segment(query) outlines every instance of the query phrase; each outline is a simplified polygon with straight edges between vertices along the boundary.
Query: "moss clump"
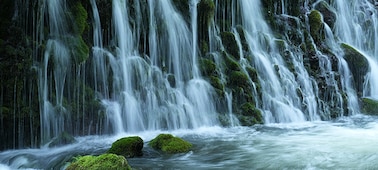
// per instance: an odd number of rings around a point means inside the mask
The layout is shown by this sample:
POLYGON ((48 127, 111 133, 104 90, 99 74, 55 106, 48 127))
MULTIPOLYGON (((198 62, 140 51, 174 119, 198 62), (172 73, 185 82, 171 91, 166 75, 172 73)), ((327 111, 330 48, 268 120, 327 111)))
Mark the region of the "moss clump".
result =
POLYGON ((222 42, 224 47, 228 53, 234 57, 234 58, 238 60, 240 59, 239 48, 236 41, 234 34, 230 32, 222 32, 221 35, 222 42))
POLYGON ((149 145, 153 148, 158 150, 162 150, 163 152, 170 153, 185 153, 191 150, 192 144, 180 138, 174 136, 170 134, 161 134, 149 142, 149 145))
POLYGON ((245 126, 250 126, 255 124, 259 124, 263 123, 263 119, 261 111, 256 108, 252 103, 248 102, 246 103, 245 103, 240 106, 240 110, 241 114, 240 118, 239 118, 242 125, 245 126))
POLYGON ((310 28, 310 32, 311 36, 315 39, 317 39, 318 38, 315 38, 319 36, 319 32, 322 27, 323 23, 322 15, 319 11, 315 10, 312 10, 309 15, 308 17, 309 19, 310 28))
POLYGON ((77 63, 82 63, 88 59, 89 55, 89 48, 82 38, 81 36, 77 38, 73 47, 74 51, 74 56, 77 56, 74 58, 77 63))
POLYGON ((337 17, 336 13, 333 11, 332 10, 329 4, 325 1, 320 1, 315 7, 318 11, 322 13, 325 24, 326 23, 332 28, 333 28, 337 17))
POLYGON ((363 98, 361 99, 362 105, 362 112, 367 114, 374 115, 378 115, 378 100, 376 100, 369 98, 363 98))
POLYGON ((223 52, 222 55, 223 55, 226 68, 226 74, 230 74, 233 71, 239 71, 241 70, 240 67, 239 63, 234 59, 230 57, 229 56, 226 52, 223 52))
POLYGON ((119 139, 113 143, 111 147, 108 151, 108 153, 117 154, 117 155, 121 155, 127 158, 138 156, 142 156, 143 154, 142 150, 143 146, 143 141, 140 137, 136 136, 132 136, 134 137, 127 137, 119 139))
POLYGON ((198 10, 199 20, 201 24, 207 24, 204 26, 208 27, 209 26, 211 22, 213 17, 214 17, 215 9, 215 5, 213 1, 214 0, 201 0, 198 5, 198 10))
POLYGON ((202 75, 208 76, 211 75, 215 75, 216 73, 216 65, 212 60, 204 58, 201 58, 199 61, 199 63, 202 75))
POLYGON ((120 156, 113 154, 102 154, 104 155, 97 156, 93 156, 89 155, 80 157, 66 168, 66 170, 85 170, 89 169, 94 170, 111 169, 124 170, 131 170, 131 168, 124 156, 120 156))
POLYGON ((233 71, 229 76, 229 85, 233 87, 240 87, 246 90, 250 89, 250 82, 248 77, 244 72, 240 71, 233 71))
POLYGON ((77 28, 77 32, 78 34, 82 34, 86 28, 88 24, 87 25, 87 21, 88 15, 86 10, 83 6, 80 1, 79 1, 75 3, 75 4, 72 8, 72 13, 73 13, 77 28))
POLYGON ((342 43, 341 46, 344 52, 344 58, 348 64, 348 65, 351 70, 353 77, 355 81, 355 86, 357 89, 357 93, 360 97, 362 95, 363 87, 364 77, 367 73, 369 70, 369 63, 365 56, 352 47, 346 44, 342 43))

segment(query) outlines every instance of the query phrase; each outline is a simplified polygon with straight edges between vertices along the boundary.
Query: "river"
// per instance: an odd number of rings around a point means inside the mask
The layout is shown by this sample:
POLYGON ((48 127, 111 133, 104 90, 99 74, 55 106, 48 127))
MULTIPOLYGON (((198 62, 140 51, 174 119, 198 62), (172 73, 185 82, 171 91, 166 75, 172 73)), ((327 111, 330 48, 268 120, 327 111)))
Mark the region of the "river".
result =
POLYGON ((259 125, 251 127, 231 127, 227 128, 217 127, 203 127, 191 130, 161 131, 151 131, 135 134, 121 134, 114 136, 97 136, 77 137, 78 143, 61 147, 53 148, 25 149, 0 152, 0 169, 64 169, 68 162, 73 156, 89 154, 102 154, 110 147, 112 142, 121 137, 138 135, 144 140, 145 144, 142 157, 128 159, 130 165, 136 169, 374 169, 378 167, 378 116, 355 115, 350 117, 343 117, 333 121, 324 121, 287 124, 275 124, 259 125), (171 155, 158 152, 147 146, 150 140, 160 133, 170 133, 183 138, 193 143, 192 151, 188 153, 171 155))

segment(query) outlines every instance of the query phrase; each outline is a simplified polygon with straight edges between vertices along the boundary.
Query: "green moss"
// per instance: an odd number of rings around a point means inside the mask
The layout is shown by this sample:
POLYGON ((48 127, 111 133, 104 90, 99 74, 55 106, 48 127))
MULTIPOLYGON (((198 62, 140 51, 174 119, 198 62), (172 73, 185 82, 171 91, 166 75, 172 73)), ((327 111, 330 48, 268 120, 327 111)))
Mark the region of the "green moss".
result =
POLYGON ((378 100, 376 100, 369 98, 363 98, 361 99, 362 105, 362 112, 368 114, 374 115, 378 115, 378 100))
POLYGON ((337 15, 331 8, 329 4, 325 1, 323 0, 316 4, 315 9, 322 13, 324 22, 328 24, 331 27, 329 28, 333 28, 336 21, 337 15))
POLYGON ((73 5, 72 12, 76 23, 77 29, 77 34, 82 34, 86 28, 88 24, 87 25, 87 21, 88 15, 86 9, 83 7, 81 2, 79 1, 78 1, 73 5))
POLYGON ((163 152, 170 153, 184 153, 190 151, 192 144, 180 138, 174 136, 170 134, 161 134, 149 142, 149 145, 153 148, 158 150, 162 150, 163 152))
POLYGON ((342 42, 341 47, 344 52, 344 58, 348 64, 349 67, 352 73, 354 80, 355 86, 357 89, 357 93, 360 97, 362 95, 363 87, 364 77, 367 73, 369 70, 369 63, 365 56, 358 51, 354 48, 342 42))
POLYGON ((223 96, 224 96, 224 86, 220 79, 219 78, 214 76, 210 76, 209 79, 210 79, 210 83, 215 89, 218 95, 223 96))
POLYGON ((239 48, 236 41, 234 34, 230 32, 221 32, 221 37, 223 45, 226 51, 236 59, 238 60, 240 59, 239 48))
POLYGON ((205 25, 207 28, 210 24, 214 16, 215 10, 215 5, 213 1, 214 0, 201 0, 198 5, 198 11, 199 21, 201 24, 205 24, 205 25))
POLYGON ((263 119, 261 111, 256 108, 252 103, 248 102, 245 103, 240 106, 240 108, 241 116, 239 117, 240 121, 244 126, 248 126, 256 124, 260 124, 263 123, 263 119))
POLYGON ((241 70, 240 67, 239 63, 234 59, 230 57, 229 56, 226 52, 223 52, 222 55, 223 55, 226 68, 226 74, 228 74, 232 72, 233 71, 239 71, 241 70))
POLYGON ((83 37, 79 37, 78 40, 78 41, 74 49, 76 50, 76 57, 77 55, 76 59, 77 63, 81 63, 87 60, 89 56, 89 48, 82 38, 83 37))
POLYGON ((201 58, 199 61, 199 63, 202 75, 208 76, 211 75, 215 75, 216 73, 216 65, 212 60, 204 58, 201 58))
POLYGON ((119 139, 113 143, 111 147, 108 151, 107 153, 111 153, 119 155, 121 155, 127 158, 132 157, 144 155, 143 154, 142 150, 143 146, 143 141, 140 137, 136 136, 132 136, 134 137, 127 137, 119 139))
POLYGON ((102 154, 104 155, 96 156, 92 156, 90 155, 84 156, 77 158, 77 160, 70 164, 67 168, 67 170, 85 170, 89 169, 94 170, 113 169, 122 170, 131 170, 131 168, 124 156, 120 156, 113 154, 102 154))
POLYGON ((245 90, 250 91, 247 89, 250 89, 250 82, 248 77, 244 72, 240 71, 233 71, 229 76, 229 82, 228 82, 231 87, 240 87, 244 89, 245 90))
POLYGON ((309 15, 308 17, 309 19, 310 28, 310 32, 311 36, 315 39, 319 36, 319 32, 323 25, 323 22, 322 15, 319 11, 315 10, 312 10, 309 15))

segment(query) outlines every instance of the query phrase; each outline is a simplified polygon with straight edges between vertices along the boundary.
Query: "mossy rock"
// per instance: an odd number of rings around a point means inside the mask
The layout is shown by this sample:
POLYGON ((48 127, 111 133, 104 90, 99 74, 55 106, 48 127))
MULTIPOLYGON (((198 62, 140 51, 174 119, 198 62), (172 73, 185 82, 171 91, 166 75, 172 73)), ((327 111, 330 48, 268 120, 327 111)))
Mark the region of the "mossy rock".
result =
POLYGON ((366 114, 373 115, 378 115, 378 100, 377 100, 370 98, 363 98, 361 99, 362 105, 362 112, 366 114))
POLYGON ((233 71, 229 76, 229 80, 228 84, 232 87, 240 87, 244 89, 245 90, 249 90, 250 88, 250 81, 248 77, 248 75, 241 71, 233 71))
POLYGON ((319 35, 321 27, 322 29, 323 23, 322 15, 319 11, 315 10, 312 10, 309 15, 308 17, 309 19, 310 28, 310 32, 311 36, 315 39, 318 39, 320 34, 319 35))
POLYGON ((347 44, 343 43, 340 45, 344 52, 344 58, 348 64, 352 74, 355 81, 355 86, 357 89, 357 93, 360 97, 362 95, 364 78, 367 73, 368 73, 369 69, 369 63, 365 56, 358 51, 354 48, 347 44))
POLYGON ((76 142, 76 139, 70 134, 66 132, 62 132, 59 136, 55 137, 49 145, 49 147, 55 147, 64 145, 71 144, 76 142))
POLYGON ((212 75, 216 75, 216 65, 212 60, 205 58, 200 58, 199 60, 199 64, 201 71, 202 75, 208 76, 212 75))
POLYGON ((79 1, 78 0, 72 8, 72 12, 76 23, 77 28, 76 33, 80 35, 82 34, 87 27, 88 26, 87 22, 88 14, 86 10, 83 6, 81 2, 79 1))
POLYGON ((323 15, 323 19, 325 23, 331 27, 329 28, 333 28, 337 18, 337 14, 332 10, 330 6, 326 1, 322 0, 323 1, 318 2, 316 6, 315 5, 315 9, 319 11, 323 15))
POLYGON ((143 141, 140 137, 136 136, 131 136, 133 137, 127 137, 119 139, 113 143, 111 147, 108 151, 107 153, 118 154, 116 155, 121 155, 127 158, 138 156, 142 156, 143 154, 142 150, 143 146, 143 141))
POLYGON ((241 69, 240 65, 235 59, 231 57, 225 52, 223 52, 222 55, 223 56, 226 68, 226 74, 230 74, 233 71, 240 71, 241 69))
POLYGON ((184 153, 189 152, 192 146, 192 144, 180 138, 174 136, 170 134, 161 134, 149 142, 149 145, 153 148, 157 150, 160 150, 166 153, 172 153, 170 154, 179 153, 184 153))
POLYGON ((239 48, 236 41, 234 34, 230 32, 221 32, 221 37, 223 45, 226 51, 236 59, 238 60, 240 59, 239 48))
POLYGON ((77 158, 77 160, 70 164, 66 169, 67 170, 85 170, 89 169, 94 170, 112 169, 121 170, 130 170, 132 169, 128 163, 125 157, 114 154, 103 154, 99 156, 93 156, 89 155, 80 157, 77 158))
POLYGON ((255 104, 249 103, 251 102, 246 102, 240 106, 240 113, 239 120, 243 126, 250 126, 255 124, 259 124, 263 123, 263 119, 261 111, 257 109, 254 105, 255 104))
POLYGON ((205 25, 207 28, 210 24, 214 16, 215 12, 215 5, 213 0, 201 0, 198 5, 198 11, 199 21, 201 24, 205 24, 205 25))
POLYGON ((82 63, 86 61, 88 59, 89 55, 89 49, 88 45, 84 42, 83 38, 80 36, 75 43, 74 47, 73 48, 75 52, 74 55, 75 57, 76 55, 75 60, 78 63, 82 63))

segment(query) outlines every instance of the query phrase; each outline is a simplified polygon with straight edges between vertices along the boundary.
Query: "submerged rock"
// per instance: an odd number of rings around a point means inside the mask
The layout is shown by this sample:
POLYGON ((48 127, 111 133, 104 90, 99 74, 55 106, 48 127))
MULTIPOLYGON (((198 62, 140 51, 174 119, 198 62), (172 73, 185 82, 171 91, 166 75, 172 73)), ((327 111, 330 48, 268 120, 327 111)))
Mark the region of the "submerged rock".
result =
POLYGON ((131 136, 133 137, 127 137, 119 139, 113 143, 111 147, 108 151, 108 153, 110 153, 125 156, 123 157, 129 158, 137 156, 142 156, 143 154, 142 150, 143 146, 143 141, 140 137, 136 136, 131 136))
POLYGON ((76 142, 76 139, 70 134, 66 132, 62 132, 59 136, 55 137, 49 145, 49 147, 55 147, 64 145, 71 144, 76 142))
POLYGON ((167 153, 173 153, 171 154, 178 153, 184 153, 189 152, 192 146, 192 144, 178 137, 174 137, 173 135, 169 134, 161 134, 149 142, 149 145, 153 148, 157 150, 160 150, 167 153))
POLYGON ((66 169, 67 170, 87 170, 85 169, 97 170, 108 169, 108 170, 112 169, 123 170, 131 170, 131 168, 127 161, 125 157, 114 154, 102 154, 104 155, 96 156, 88 155, 77 158, 77 160, 70 164, 66 169))

